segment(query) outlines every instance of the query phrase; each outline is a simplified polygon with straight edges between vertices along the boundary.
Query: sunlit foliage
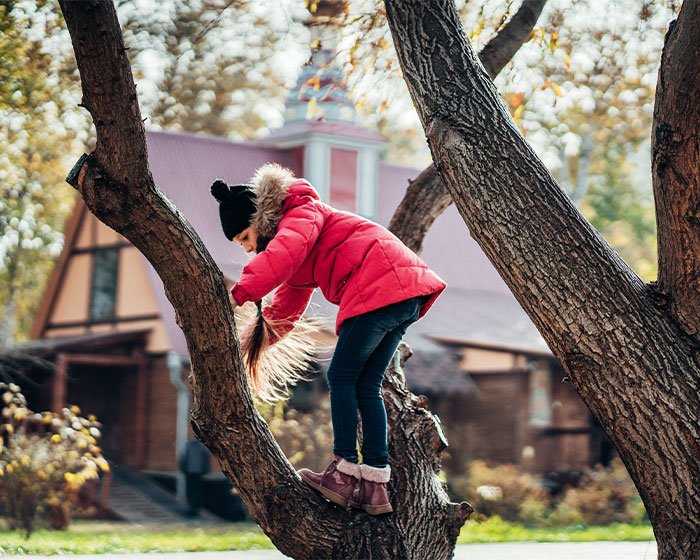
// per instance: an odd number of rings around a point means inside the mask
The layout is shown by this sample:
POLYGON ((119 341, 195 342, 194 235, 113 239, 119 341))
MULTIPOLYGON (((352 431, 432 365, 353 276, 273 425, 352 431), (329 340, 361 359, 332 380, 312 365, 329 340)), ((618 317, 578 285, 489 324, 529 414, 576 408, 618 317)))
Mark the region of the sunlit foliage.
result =
POLYGON ((102 472, 109 471, 109 465, 102 456, 98 442, 101 437, 100 424, 95 417, 81 418, 79 407, 64 408, 60 414, 51 412, 35 413, 27 407, 26 399, 17 385, 0 383, 1 408, 0 413, 0 505, 12 528, 22 529, 28 537, 39 522, 57 529, 65 528, 68 524, 72 506, 76 503, 79 491, 87 482, 96 480, 102 472))

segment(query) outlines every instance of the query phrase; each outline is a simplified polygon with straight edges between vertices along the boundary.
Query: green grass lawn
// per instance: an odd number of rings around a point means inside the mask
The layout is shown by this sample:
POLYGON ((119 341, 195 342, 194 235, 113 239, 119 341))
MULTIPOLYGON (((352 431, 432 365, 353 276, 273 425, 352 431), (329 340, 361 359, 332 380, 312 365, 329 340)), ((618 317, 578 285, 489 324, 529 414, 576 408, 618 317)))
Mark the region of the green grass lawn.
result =
POLYGON ((34 554, 49 555, 72 553, 84 554, 150 552, 209 551, 244 550, 274 547, 271 542, 256 525, 239 523, 211 525, 203 524, 147 526, 113 522, 76 522, 66 531, 37 530, 27 541, 22 532, 3 532, 0 538, 0 557, 4 555, 34 554))
MULTIPOLYGON (((27 541, 20 532, 3 532, 0 538, 0 555, 40 554, 44 555, 146 552, 207 551, 244 550, 266 548, 272 548, 272 544, 255 524, 200 524, 156 526, 144 526, 113 522, 92 522, 84 521, 74 523, 68 531, 56 531, 38 530, 27 541)), ((629 540, 647 541, 653 538, 651 527, 647 525, 616 524, 605 527, 528 528, 521 525, 506 522, 498 518, 492 518, 482 523, 468 522, 462 530, 458 544, 525 541, 556 542, 619 541, 629 540)))
POLYGON ((581 542, 604 541, 648 541, 654 539, 651 525, 645 524, 638 524, 618 523, 605 526, 592 526, 576 525, 565 527, 543 528, 533 528, 505 521, 496 516, 491 518, 484 522, 468 521, 462 529, 457 544, 528 541, 545 542, 581 542))

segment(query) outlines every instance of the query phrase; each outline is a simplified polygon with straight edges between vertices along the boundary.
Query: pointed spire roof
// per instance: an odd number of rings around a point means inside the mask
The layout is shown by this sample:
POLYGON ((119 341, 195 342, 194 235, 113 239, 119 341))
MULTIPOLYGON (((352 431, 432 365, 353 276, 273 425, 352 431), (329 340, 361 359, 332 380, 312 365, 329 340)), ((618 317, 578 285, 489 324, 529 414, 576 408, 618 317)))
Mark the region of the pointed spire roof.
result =
POLYGON ((296 83, 287 96, 285 114, 285 124, 306 120, 321 120, 357 124, 359 120, 354 104, 349 95, 345 81, 344 73, 334 60, 334 50, 321 42, 318 48, 313 50, 311 58, 303 67, 296 83))
POLYGON ((312 50, 311 58, 303 67, 295 85, 290 91, 286 99, 285 125, 303 120, 340 122, 350 124, 359 124, 359 119, 354 104, 349 94, 344 73, 335 60, 336 48, 337 26, 342 24, 341 16, 346 7, 346 1, 320 0, 309 4, 310 15, 304 23, 310 29, 312 50))

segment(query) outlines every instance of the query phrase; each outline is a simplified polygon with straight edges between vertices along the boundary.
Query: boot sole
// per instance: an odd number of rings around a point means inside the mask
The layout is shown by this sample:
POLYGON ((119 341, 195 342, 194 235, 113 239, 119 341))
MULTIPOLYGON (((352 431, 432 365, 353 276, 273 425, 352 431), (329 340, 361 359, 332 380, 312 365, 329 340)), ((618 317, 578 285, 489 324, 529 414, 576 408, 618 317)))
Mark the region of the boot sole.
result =
POLYGON ((393 507, 389 504, 378 506, 370 506, 364 505, 363 508, 367 513, 374 516, 379 515, 385 514, 393 512, 393 507))
POLYGON ((304 477, 304 474, 299 474, 304 482, 319 492, 325 497, 332 502, 343 507, 347 508, 349 503, 346 499, 332 491, 325 488, 304 477))

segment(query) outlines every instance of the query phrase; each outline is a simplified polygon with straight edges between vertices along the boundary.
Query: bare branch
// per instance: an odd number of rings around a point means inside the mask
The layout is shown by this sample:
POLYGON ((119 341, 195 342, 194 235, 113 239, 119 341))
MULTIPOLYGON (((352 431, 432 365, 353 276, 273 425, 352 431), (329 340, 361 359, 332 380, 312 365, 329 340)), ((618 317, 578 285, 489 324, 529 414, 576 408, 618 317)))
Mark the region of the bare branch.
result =
POLYGON ((494 79, 511 59, 523 44, 528 40, 535 25, 545 5, 548 0, 525 0, 518 11, 496 36, 480 51, 479 58, 490 77, 494 79))

